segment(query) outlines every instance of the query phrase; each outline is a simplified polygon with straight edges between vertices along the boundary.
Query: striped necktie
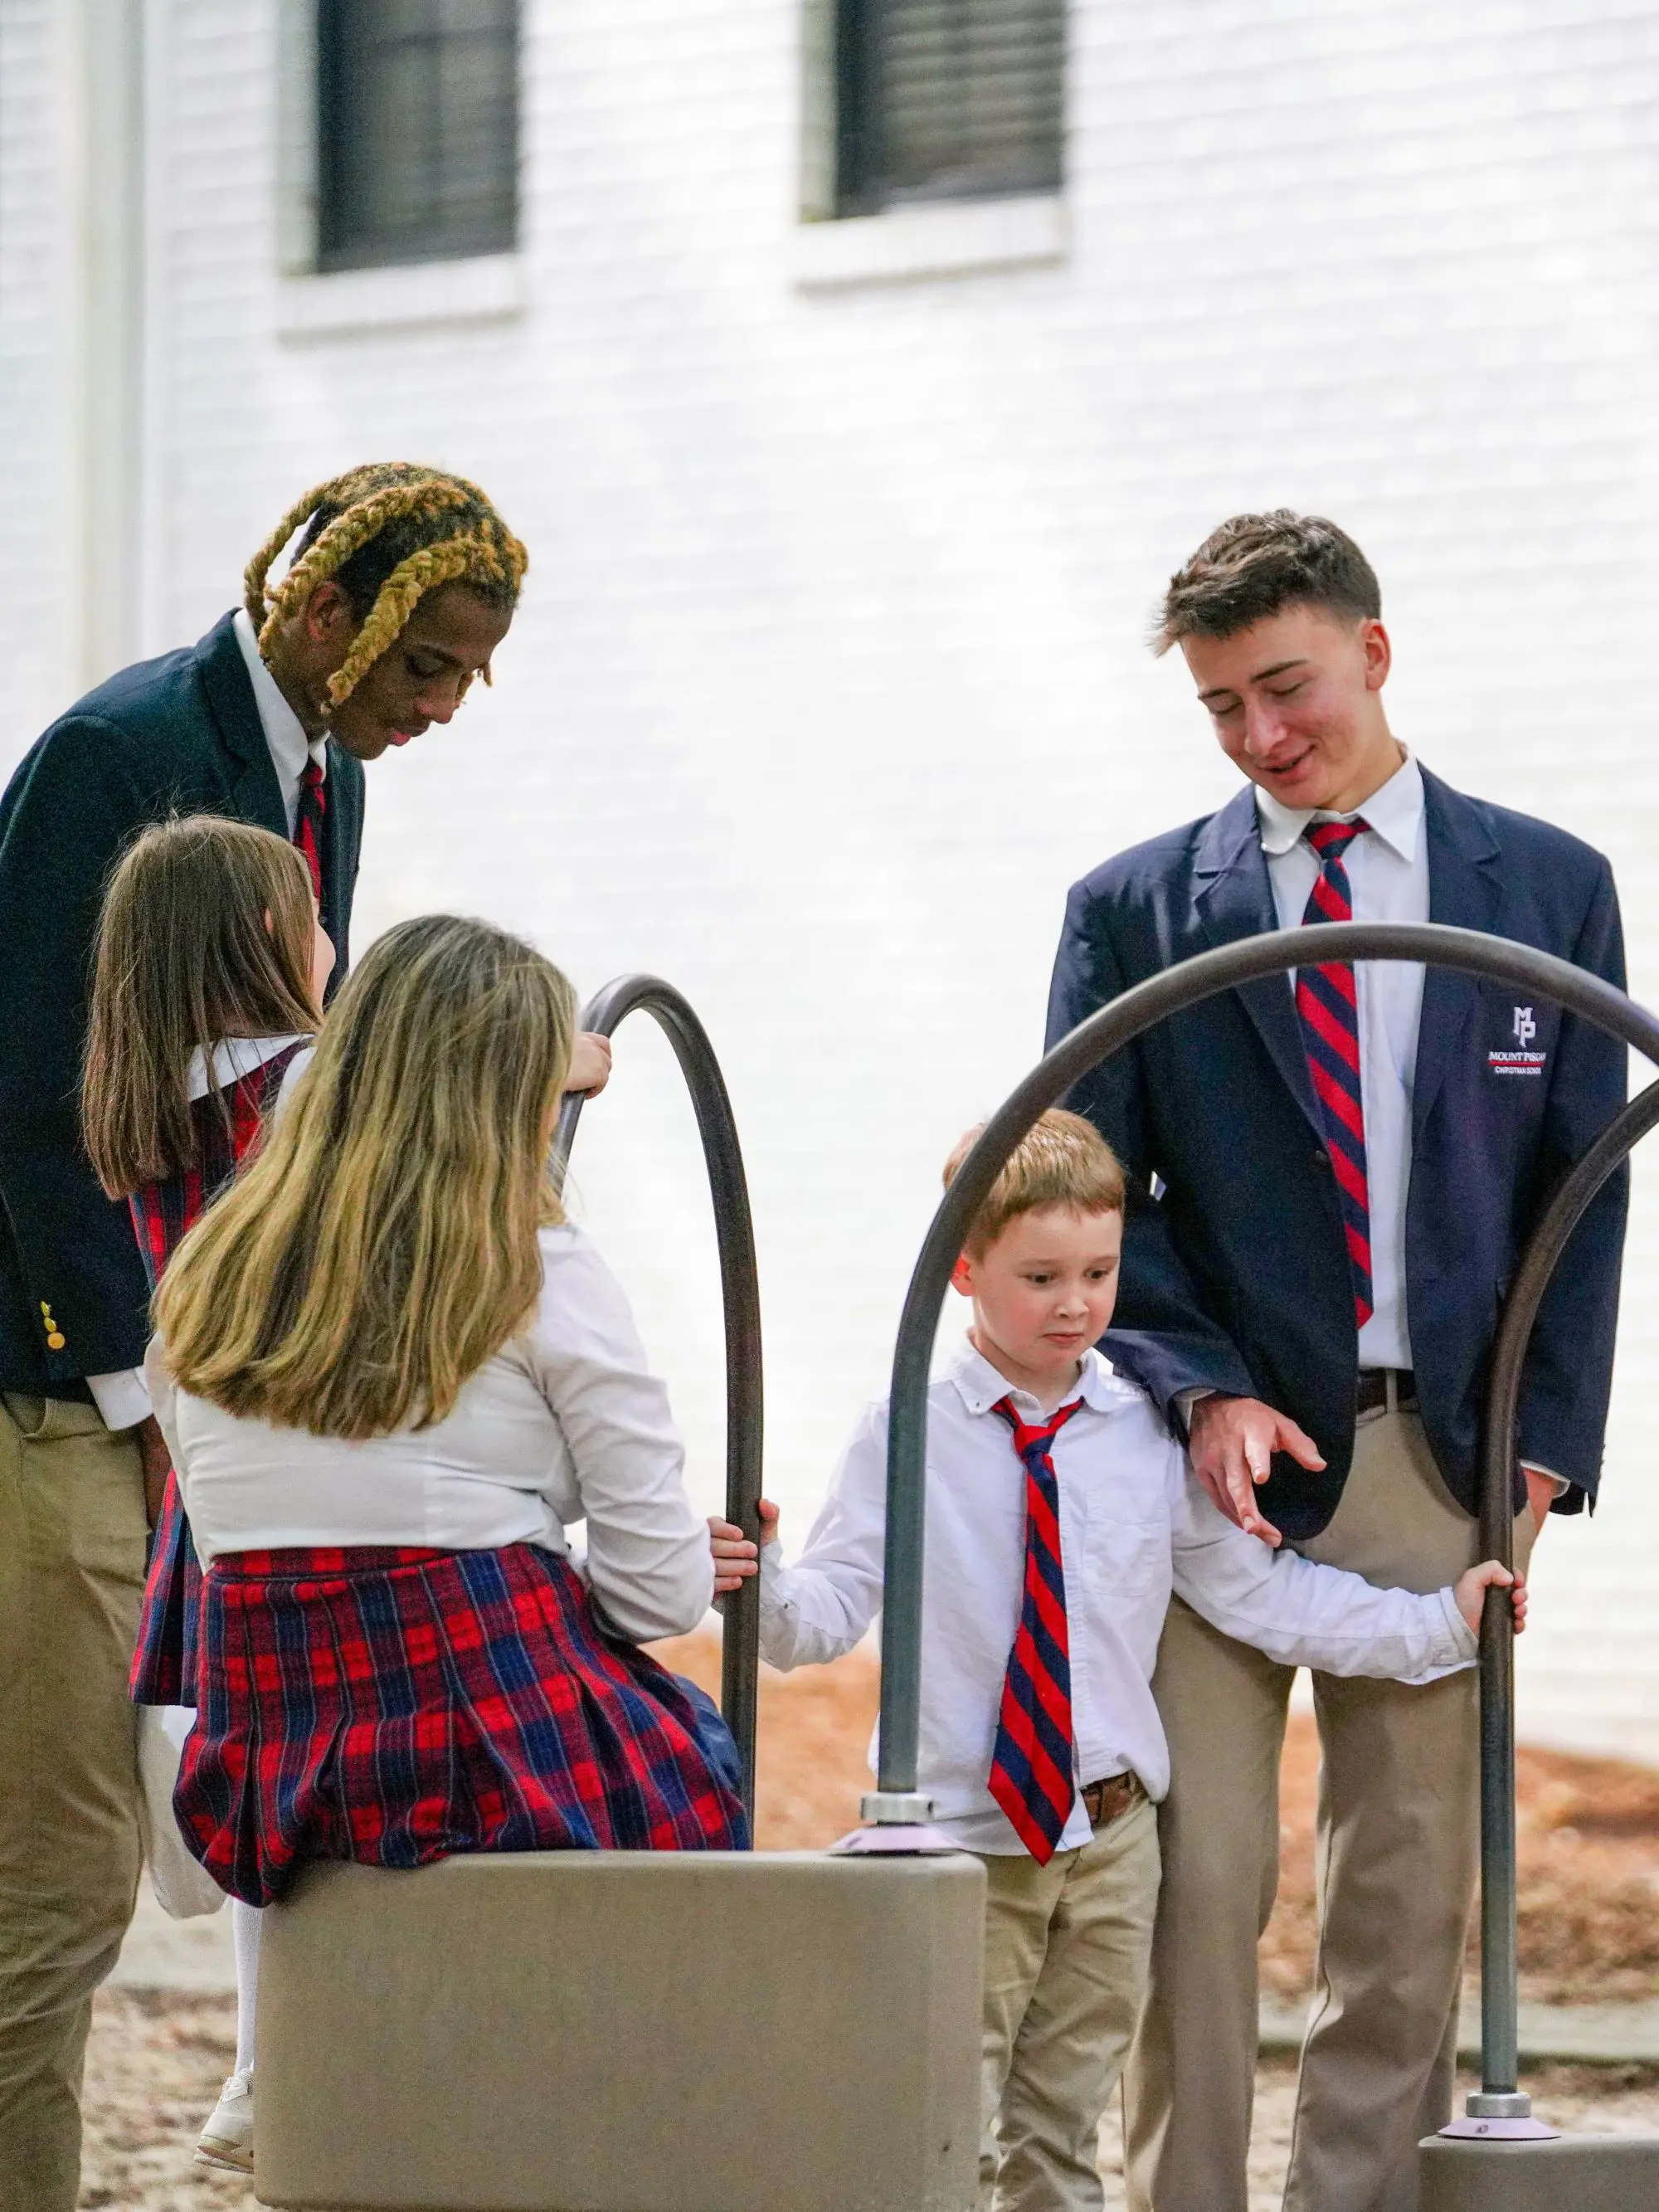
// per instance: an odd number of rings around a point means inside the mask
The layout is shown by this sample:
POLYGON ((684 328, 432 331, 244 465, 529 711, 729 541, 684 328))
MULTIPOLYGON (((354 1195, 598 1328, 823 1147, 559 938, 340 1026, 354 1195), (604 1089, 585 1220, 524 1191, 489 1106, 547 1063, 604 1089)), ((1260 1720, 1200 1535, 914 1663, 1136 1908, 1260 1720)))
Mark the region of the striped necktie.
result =
POLYGON ((322 896, 321 841, 327 800, 324 767, 315 760, 308 758, 301 772, 294 842, 308 865, 314 895, 320 904, 322 896))
MULTIPOLYGON (((1297 970, 1295 997, 1313 1084, 1327 1131, 1331 1164, 1337 1182, 1353 1288, 1356 1325, 1362 1328, 1372 1314, 1371 1246, 1356 979, 1351 963, 1332 963, 1297 970)), ((1304 832, 1321 866, 1303 917, 1304 925, 1352 920, 1352 899, 1344 856, 1352 842, 1369 827, 1362 818, 1313 823, 1304 832)))
POLYGON ((992 1408, 1008 1423, 1025 1471, 1025 1555, 1021 1612, 1006 1675, 988 1788, 1035 1861, 1042 1865, 1052 1858, 1069 1816, 1075 1792, 1068 1632, 1056 1477, 1050 1449, 1058 1431, 1081 1408, 1080 1398, 1060 1408, 1043 1427, 1024 1424, 1007 1396, 992 1408))

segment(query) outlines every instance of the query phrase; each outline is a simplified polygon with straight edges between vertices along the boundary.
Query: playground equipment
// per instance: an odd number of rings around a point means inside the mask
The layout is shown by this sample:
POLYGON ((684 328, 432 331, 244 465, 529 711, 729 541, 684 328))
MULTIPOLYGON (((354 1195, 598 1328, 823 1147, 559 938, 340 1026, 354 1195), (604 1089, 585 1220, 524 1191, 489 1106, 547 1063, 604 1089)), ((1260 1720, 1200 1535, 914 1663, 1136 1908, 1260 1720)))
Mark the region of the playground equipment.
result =
MULTIPOLYGON (((893 1365, 890 1431, 878 1789, 866 1815, 879 1824, 926 1819, 916 1790, 927 1385, 933 1345, 949 1275, 971 1221, 1011 1152, 1042 1111, 1059 1102, 1081 1077, 1149 1029, 1209 997, 1308 964, 1389 959, 1449 968, 1551 999, 1659 1062, 1659 1023, 1612 986, 1557 957, 1509 940, 1444 925, 1334 923, 1263 934, 1195 957, 1126 992, 1061 1040, 992 1115, 936 1212, 915 1266, 901 1318, 893 1365)), ((1659 2203, 1659 2138, 1560 2137, 1532 2119, 1529 2099, 1518 2089, 1514 1776, 1513 1620, 1505 1598, 1488 1592, 1480 1638, 1483 2083, 1464 2119, 1423 2145, 1424 2212, 1559 2212, 1580 2204, 1593 2212, 1651 2212, 1659 2203)), ((1659 1085, 1633 1100, 1565 1181, 1537 1231, 1512 1289, 1493 1363, 1483 1472, 1482 1550, 1510 1564, 1516 1407, 1527 1341, 1551 1272, 1593 1195, 1659 1116, 1659 1085)))
MULTIPOLYGON (((1468 2097, 1467 2116, 1422 2145, 1424 2212, 1560 2212, 1563 2198, 1609 2212, 1649 2212, 1659 2200, 1659 2142, 1649 2138, 1563 2137, 1533 2119, 1529 2100, 1518 2090, 1518 2048, 1512 1634, 1496 1632, 1498 1607, 1487 1607, 1482 1624, 1482 2089, 1468 2097)), ((1486 1407, 1482 1491, 1482 1548, 1508 1527, 1507 1507, 1525 1356, 1543 1295, 1576 1226, 1607 1178, 1659 1121, 1659 1083, 1632 1100, 1565 1177, 1537 1227, 1511 1284, 1494 1348, 1486 1407)))
MULTIPOLYGON (((969 2212, 977 2197, 979 2038, 985 1875, 968 1856, 562 1852, 459 1856, 411 1873, 319 1864, 266 1916, 259 1988, 255 2189, 264 2203, 340 2212, 969 2212)), ((583 1012, 584 1026, 609 1034, 631 1010, 649 1011, 667 1035, 692 1094, 714 1203, 727 1339, 727 1517, 757 1535, 762 1408, 758 1291, 746 1183, 726 1090, 706 1032, 681 994, 655 977, 629 975, 606 986, 583 1012)), ((722 1701, 753 1796, 758 1594, 752 1583, 725 1615, 722 1701)), ((568 1101, 558 1127, 555 1159, 566 1160, 581 1107, 568 1101)))
MULTIPOLYGON (((713 1200, 723 1306, 727 1400, 726 1517, 757 1542, 763 1454, 763 1378, 758 1279, 750 1204, 738 1138, 724 1078, 704 1027, 676 988, 651 975, 617 977, 598 992, 581 1013, 583 1029, 609 1037, 630 1012, 650 1012, 672 1045, 692 1099, 713 1200)), ((722 1626, 722 1712, 743 1759, 744 1808, 753 1819, 759 1645, 758 1581, 753 1578, 727 1599, 722 1626)), ((572 1093, 563 1102, 553 1142, 556 1172, 562 1183, 585 1101, 582 1093, 572 1093)))
MULTIPOLYGON (((903 1855, 902 1844, 932 1814, 917 1781, 927 1378, 939 1309, 968 1223, 1024 1130, 1086 1072, 1157 1023, 1212 995, 1311 963, 1386 958, 1443 966, 1552 999, 1659 1062, 1659 1023, 1600 979, 1528 946, 1443 925, 1345 923, 1294 929, 1219 948, 1135 987, 1060 1042, 994 1115, 939 1207, 914 1271, 895 1350, 890 1447, 880 1768, 865 1815, 899 1855, 552 1854, 457 1858, 412 1875, 319 1866, 268 1919, 260 1979, 258 2194, 276 2205, 434 2212, 963 2212, 974 2203, 982 1872, 970 1857, 903 1855)), ((1483 2084, 1462 2128, 1424 2145, 1424 2212, 1649 2208, 1659 2203, 1659 2141, 1552 2136, 1537 2129, 1516 2081, 1511 1624, 1507 1603, 1492 1595, 1481 1635, 1483 2084)), ((1585 1205, 1659 1113, 1658 1085, 1630 1106, 1564 1183, 1517 1276, 1495 1358, 1485 1475, 1486 1549, 1508 1559, 1512 1509, 1512 1440, 1521 1364, 1543 1284, 1585 1205)), ((695 1093, 717 1201, 743 1187, 729 1112, 704 1114, 713 1055, 683 1000, 648 979, 623 979, 588 1011, 594 1027, 641 1004, 663 1020, 695 1093)), ((728 1384, 749 1371, 758 1454, 758 1326, 738 1344, 727 1255, 748 1246, 746 1197, 721 1248, 728 1316, 728 1384)), ((750 1528, 753 1493, 733 1489, 727 1516, 750 1528)))

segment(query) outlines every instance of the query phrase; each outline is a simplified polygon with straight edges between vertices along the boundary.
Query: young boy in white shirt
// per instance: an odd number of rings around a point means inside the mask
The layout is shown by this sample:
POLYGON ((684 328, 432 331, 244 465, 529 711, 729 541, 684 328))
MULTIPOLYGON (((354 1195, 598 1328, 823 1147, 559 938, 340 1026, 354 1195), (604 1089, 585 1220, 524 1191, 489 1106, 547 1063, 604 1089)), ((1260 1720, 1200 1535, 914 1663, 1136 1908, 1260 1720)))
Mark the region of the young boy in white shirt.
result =
MULTIPOLYGON (((1159 1871, 1155 1805, 1168 1788, 1168 1753, 1150 1680, 1171 1589, 1224 1633, 1249 1640, 1282 1663, 1424 1682, 1471 1662, 1485 1588, 1512 1579, 1495 1561, 1471 1569, 1453 1589, 1420 1596, 1268 1548, 1227 1521, 1204 1493, 1148 1399, 1094 1348, 1112 1315, 1123 1225, 1123 1173, 1092 1125, 1071 1113, 1043 1115, 999 1176, 951 1278, 974 1310, 966 1340, 929 1389, 919 1787, 934 1800, 937 1823, 986 1864, 981 2191, 997 2212, 1093 2212, 1103 2204, 1097 2135, 1142 2003, 1159 1871)), ((761 1650, 779 1668, 834 1660, 855 1647, 881 1609, 888 1406, 881 1401, 861 1419, 799 1561, 782 1565, 775 1507, 762 1505, 761 1650)), ((719 1589, 757 1571, 755 1550, 730 1523, 711 1522, 719 1589)), ((961 1140, 945 1171, 949 1183, 977 1132, 961 1140)), ((1517 1627, 1525 1615, 1524 1584, 1512 1580, 1517 1627)))

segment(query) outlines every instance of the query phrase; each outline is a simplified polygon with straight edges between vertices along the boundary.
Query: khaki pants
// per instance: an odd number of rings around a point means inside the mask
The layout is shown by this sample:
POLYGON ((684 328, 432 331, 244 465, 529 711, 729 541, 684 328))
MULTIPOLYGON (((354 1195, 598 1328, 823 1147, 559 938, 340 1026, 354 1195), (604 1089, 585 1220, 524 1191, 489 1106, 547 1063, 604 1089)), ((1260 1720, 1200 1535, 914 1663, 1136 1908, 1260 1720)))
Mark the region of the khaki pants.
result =
MULTIPOLYGON (((1449 2118, 1463 1948, 1473 1899, 1478 1848, 1478 1679, 1472 1668, 1419 1688, 1370 1678, 1312 1677, 1322 1756, 1317 1835, 1321 1922, 1312 2018, 1301 2061, 1285 2212, 1416 2212, 1417 2142, 1449 2118)), ((1217 1632, 1177 1601, 1165 1626, 1154 1687, 1170 1745, 1174 1783, 1159 1817, 1164 1870, 1146 2011, 1125 2081, 1129 2203, 1140 2212, 1247 2212, 1246 2163, 1258 2037, 1257 1941, 1271 1911, 1278 1879, 1278 1770, 1293 1671, 1217 1632)), ((1414 1412, 1379 1412, 1361 1422, 1352 1473, 1330 1528, 1302 1547, 1311 1559, 1353 1569, 1380 1585, 1431 1591, 1477 1560, 1478 1526, 1445 1492, 1414 1412)), ((1516 1558, 1524 1565, 1534 1530, 1526 1512, 1516 1528, 1516 1558)))
POLYGON ((1001 2212, 1097 2212, 1104 2199, 1097 2165, 1099 2122, 1121 2069, 1142 2002, 1158 1883, 1158 1848, 1155 1808, 1141 1798, 1081 1849, 1059 1852, 1045 1867, 1024 1854, 985 1856, 988 1878, 981 2091, 981 2203, 1001 2212))
POLYGON ((80 2082, 94 1991, 112 1968, 132 1910, 139 1866, 135 1712, 125 1694, 145 1565, 146 1528, 140 1456, 132 1435, 110 1435, 93 1407, 15 1396, 0 1401, 0 2212, 72 2212, 80 2190, 80 2082))

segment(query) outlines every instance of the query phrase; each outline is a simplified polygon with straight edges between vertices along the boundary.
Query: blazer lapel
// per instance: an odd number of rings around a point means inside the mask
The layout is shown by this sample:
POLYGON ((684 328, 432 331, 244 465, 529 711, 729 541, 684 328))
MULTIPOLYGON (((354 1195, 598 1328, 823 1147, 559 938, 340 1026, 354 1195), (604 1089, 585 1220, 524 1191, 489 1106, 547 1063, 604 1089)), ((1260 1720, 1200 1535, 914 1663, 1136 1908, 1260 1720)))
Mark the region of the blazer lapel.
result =
MULTIPOLYGON (((1426 770, 1422 770, 1431 921, 1492 933, 1498 917, 1501 887, 1498 871, 1502 854, 1484 811, 1426 770)), ((1413 1096, 1413 1139, 1419 1137, 1454 1057, 1471 1032, 1480 986, 1476 978, 1443 968, 1430 967, 1425 970, 1413 1096)))
POLYGON ((286 839, 289 833, 280 787, 259 717, 246 664, 232 625, 233 617, 227 613, 198 644, 196 653, 204 690, 219 734, 230 757, 228 766, 230 804, 237 817, 286 839))
MULTIPOLYGON (((1265 857, 1261 850, 1253 788, 1247 788, 1212 817, 1200 843, 1194 866, 1194 913, 1200 932, 1212 947, 1277 931, 1279 923, 1265 857)), ((1309 1073, 1305 1048, 1286 976, 1279 973, 1239 988, 1236 994, 1299 1108, 1322 1139, 1323 1127, 1309 1073)))

